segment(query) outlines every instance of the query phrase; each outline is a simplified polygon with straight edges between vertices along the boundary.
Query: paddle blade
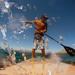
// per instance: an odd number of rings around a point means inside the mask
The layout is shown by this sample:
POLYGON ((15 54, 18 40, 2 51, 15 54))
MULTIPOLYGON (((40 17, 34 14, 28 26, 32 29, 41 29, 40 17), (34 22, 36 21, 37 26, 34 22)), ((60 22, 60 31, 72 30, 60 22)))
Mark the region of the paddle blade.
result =
POLYGON ((75 49, 72 48, 64 45, 62 45, 66 51, 70 56, 75 56, 75 49))

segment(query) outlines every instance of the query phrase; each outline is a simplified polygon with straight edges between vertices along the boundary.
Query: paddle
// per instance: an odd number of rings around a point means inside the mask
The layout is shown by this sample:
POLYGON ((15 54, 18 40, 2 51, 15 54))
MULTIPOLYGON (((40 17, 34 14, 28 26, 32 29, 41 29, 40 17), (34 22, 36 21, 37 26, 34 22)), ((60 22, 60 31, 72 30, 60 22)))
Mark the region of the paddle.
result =
POLYGON ((72 48, 68 46, 64 45, 49 35, 45 33, 45 35, 49 38, 53 40, 59 44, 64 47, 65 51, 71 56, 75 56, 75 49, 72 48))

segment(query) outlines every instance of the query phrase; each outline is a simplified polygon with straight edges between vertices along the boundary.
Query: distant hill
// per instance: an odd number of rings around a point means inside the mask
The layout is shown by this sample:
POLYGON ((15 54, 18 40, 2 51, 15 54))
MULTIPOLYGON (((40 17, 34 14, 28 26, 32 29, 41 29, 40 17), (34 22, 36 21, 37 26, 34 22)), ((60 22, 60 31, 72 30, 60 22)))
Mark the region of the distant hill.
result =
POLYGON ((58 52, 56 53, 61 54, 66 54, 66 52, 63 48, 63 50, 61 50, 58 52))

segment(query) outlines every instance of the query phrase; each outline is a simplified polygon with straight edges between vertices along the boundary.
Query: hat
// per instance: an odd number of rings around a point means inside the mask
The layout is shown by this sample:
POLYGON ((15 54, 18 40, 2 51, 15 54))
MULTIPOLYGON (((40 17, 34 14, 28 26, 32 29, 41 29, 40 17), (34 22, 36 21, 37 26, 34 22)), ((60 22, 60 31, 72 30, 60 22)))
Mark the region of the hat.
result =
POLYGON ((43 16, 42 14, 41 19, 43 18, 47 20, 48 18, 48 16, 44 15, 43 16))

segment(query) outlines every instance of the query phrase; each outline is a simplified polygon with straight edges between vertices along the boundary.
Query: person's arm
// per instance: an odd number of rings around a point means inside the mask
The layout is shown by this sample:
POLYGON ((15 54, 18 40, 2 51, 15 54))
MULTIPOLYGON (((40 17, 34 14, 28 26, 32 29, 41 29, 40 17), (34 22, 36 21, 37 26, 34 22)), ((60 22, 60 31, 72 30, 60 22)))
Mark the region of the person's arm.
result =
POLYGON ((26 24, 24 25, 29 24, 30 24, 30 25, 36 22, 34 21, 36 20, 31 20, 33 21, 29 21, 23 22, 26 24))
POLYGON ((29 21, 25 22, 25 26, 27 24, 33 24, 33 21, 29 21))
POLYGON ((45 23, 45 29, 41 30, 41 32, 46 33, 47 31, 47 23, 45 23))
POLYGON ((45 29, 40 31, 42 33, 44 33, 48 31, 45 29))
POLYGON ((21 21, 22 25, 28 25, 26 24, 32 25, 34 23, 34 19, 33 21, 21 21))
POLYGON ((47 32, 48 28, 48 24, 46 23, 45 22, 46 27, 45 32, 47 32))

